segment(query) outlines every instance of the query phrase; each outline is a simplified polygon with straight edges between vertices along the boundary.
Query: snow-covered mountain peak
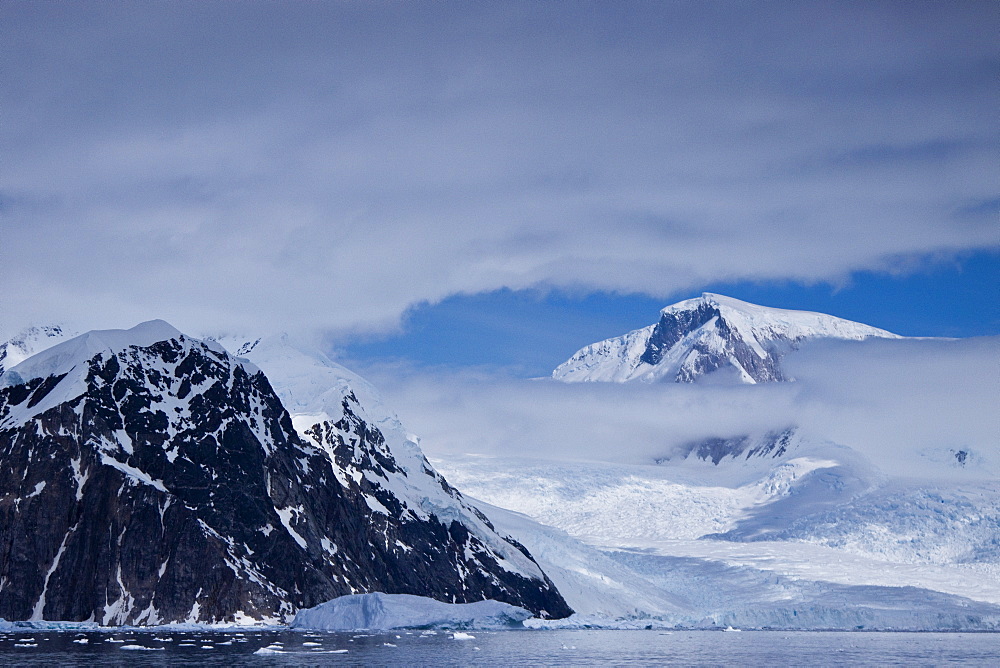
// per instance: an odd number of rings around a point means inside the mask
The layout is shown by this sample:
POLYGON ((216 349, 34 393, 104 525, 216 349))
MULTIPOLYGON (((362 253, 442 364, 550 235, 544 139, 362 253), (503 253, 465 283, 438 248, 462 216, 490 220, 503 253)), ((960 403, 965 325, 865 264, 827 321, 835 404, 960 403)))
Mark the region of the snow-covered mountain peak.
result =
POLYGON ((34 379, 67 374, 76 368, 81 368, 94 356, 101 353, 117 353, 131 347, 147 347, 158 342, 183 339, 184 335, 163 320, 151 320, 127 329, 93 330, 47 347, 36 345, 39 350, 26 359, 8 367, 0 381, 0 386, 17 384, 34 379))
MULTIPOLYGON (((160 392, 159 378, 179 373, 178 367, 193 354, 207 364, 231 367, 240 364, 229 358, 225 350, 217 343, 188 337, 163 320, 152 320, 128 329, 93 330, 42 349, 5 371, 0 378, 0 388, 22 386, 31 388, 31 400, 10 404, 0 416, 0 426, 19 424, 56 406, 75 399, 87 392, 102 365, 111 364, 116 370, 125 367, 155 371, 136 371, 136 381, 150 392, 160 392)), ((248 362, 242 365, 248 374, 252 375, 260 371, 248 362)), ((108 370, 109 378, 116 373, 108 370)))
POLYGON ((780 366, 780 358, 805 340, 825 338, 856 340, 900 337, 884 330, 820 313, 764 307, 713 293, 704 293, 699 297, 679 302, 661 310, 659 323, 583 348, 553 372, 553 378, 566 382, 597 381, 625 382, 631 380, 691 382, 712 373, 716 379, 728 374, 736 382, 751 383, 787 380, 780 366))
POLYGON ((11 368, 38 352, 75 336, 76 332, 58 324, 45 325, 28 327, 22 330, 15 336, 5 342, 0 343, 0 376, 7 369, 11 368))
POLYGON ((741 313, 748 317, 755 316, 763 318, 785 314, 805 313, 762 306, 723 295, 708 292, 704 292, 698 297, 687 299, 664 307, 660 312, 661 316, 668 314, 674 314, 689 311, 695 311, 706 306, 726 314, 741 313))
POLYGON ((287 410, 294 416, 308 415, 337 422, 343 415, 342 401, 352 392, 368 417, 380 423, 385 418, 394 417, 383 405, 379 392, 365 379, 334 361, 311 341, 285 332, 261 337, 241 337, 237 336, 209 337, 237 357, 248 360, 263 370, 270 379, 287 410))
POLYGON ((667 312, 674 312, 694 309, 703 304, 709 304, 717 306, 725 306, 738 309, 749 310, 767 308, 726 296, 708 292, 703 292, 701 296, 681 301, 665 307, 661 310, 661 314, 667 312))
POLYGON ((762 306, 721 295, 705 292, 700 297, 676 303, 661 310, 661 318, 686 312, 710 312, 725 320, 730 326, 757 337, 765 337, 777 333, 794 340, 824 337, 859 340, 871 337, 886 338, 901 338, 896 334, 871 326, 816 312, 791 310, 762 306))

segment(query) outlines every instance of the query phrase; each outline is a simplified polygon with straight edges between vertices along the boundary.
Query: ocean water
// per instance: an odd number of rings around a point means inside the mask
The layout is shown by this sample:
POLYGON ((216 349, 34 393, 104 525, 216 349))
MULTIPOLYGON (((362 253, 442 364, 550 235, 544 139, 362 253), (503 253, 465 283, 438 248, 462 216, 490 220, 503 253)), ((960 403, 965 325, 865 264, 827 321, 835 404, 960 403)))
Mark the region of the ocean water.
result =
POLYGON ((33 631, 0 633, 0 664, 15 666, 181 666, 360 665, 455 666, 497 665, 782 666, 931 666, 952 665, 997 666, 1000 662, 1000 634, 979 633, 784 632, 776 631, 622 631, 600 630, 436 632, 406 631, 383 633, 315 633, 280 630, 256 630, 193 632, 150 630, 117 632, 33 631))

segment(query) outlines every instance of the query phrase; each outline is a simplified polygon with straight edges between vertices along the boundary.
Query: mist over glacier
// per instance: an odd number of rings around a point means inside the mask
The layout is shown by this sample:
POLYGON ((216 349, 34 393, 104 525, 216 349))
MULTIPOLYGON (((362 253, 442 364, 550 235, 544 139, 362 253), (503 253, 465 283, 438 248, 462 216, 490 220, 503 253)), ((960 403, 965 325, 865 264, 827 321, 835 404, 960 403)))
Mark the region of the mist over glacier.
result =
MULTIPOLYGON (((794 425, 825 438, 859 449, 878 463, 899 469, 911 461, 898 456, 904 452, 946 453, 957 449, 977 453, 978 467, 963 469, 962 475, 995 475, 1000 465, 995 434, 1000 433, 1000 413, 995 406, 1000 390, 997 362, 1000 357, 1000 336, 952 340, 939 339, 849 342, 814 342, 786 358, 786 364, 795 382, 749 386, 650 384, 560 383, 545 379, 518 379, 490 369, 431 369, 393 365, 373 366, 364 370, 413 431, 421 435, 423 447, 432 457, 463 453, 643 464, 669 455, 687 442, 704 437, 729 437, 794 425)), ((933 474, 950 475, 951 465, 934 467, 933 474)))

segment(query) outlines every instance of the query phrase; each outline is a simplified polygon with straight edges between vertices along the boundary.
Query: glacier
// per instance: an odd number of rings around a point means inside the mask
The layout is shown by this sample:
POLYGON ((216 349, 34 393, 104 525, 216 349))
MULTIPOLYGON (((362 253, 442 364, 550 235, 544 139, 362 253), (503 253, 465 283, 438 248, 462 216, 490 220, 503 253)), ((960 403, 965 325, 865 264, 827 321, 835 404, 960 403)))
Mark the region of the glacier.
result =
MULTIPOLYGON (((853 545, 826 545, 817 541, 786 538, 745 542, 698 536, 706 527, 699 512, 727 487, 687 487, 665 480, 662 467, 617 466, 606 463, 575 463, 496 459, 479 456, 435 462, 470 494, 526 510, 525 514, 481 504, 497 527, 514 534, 529 549, 578 614, 549 628, 579 625, 605 628, 694 627, 793 628, 993 629, 1000 618, 1000 584, 995 561, 928 560, 915 547, 905 555, 880 553, 873 544, 866 552, 853 545), (549 488, 549 492, 537 497, 536 490, 549 488)), ((953 536, 950 551, 967 555, 970 542, 967 536, 953 536)), ((729 524, 736 526, 741 516, 740 507, 729 499, 714 508, 730 507, 729 524)), ((887 532, 873 537, 887 544, 906 547, 887 532)), ((948 508, 956 520, 965 515, 962 508, 948 508)), ((862 535, 869 518, 853 528, 862 535)), ((913 516, 911 529, 920 526, 922 518, 913 516)))
POLYGON ((532 613, 522 608, 498 601, 489 600, 460 604, 446 603, 422 596, 399 594, 370 593, 344 596, 298 612, 290 625, 293 629, 324 631, 415 629, 502 629, 523 627, 523 622, 532 617, 532 613))

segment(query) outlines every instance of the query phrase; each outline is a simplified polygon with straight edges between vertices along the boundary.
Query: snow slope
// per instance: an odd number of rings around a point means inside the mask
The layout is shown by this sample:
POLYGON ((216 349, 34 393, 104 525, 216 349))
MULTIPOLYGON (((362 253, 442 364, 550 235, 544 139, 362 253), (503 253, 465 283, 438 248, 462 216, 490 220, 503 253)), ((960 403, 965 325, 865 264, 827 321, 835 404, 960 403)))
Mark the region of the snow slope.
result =
POLYGON ((378 429, 384 437, 385 452, 398 467, 400 475, 374 478, 352 462, 343 462, 346 476, 356 478, 365 477, 395 497, 410 514, 423 519, 433 515, 444 523, 455 519, 470 529, 499 556, 501 565, 513 573, 534 579, 543 579, 544 575, 533 561, 497 534, 484 516, 438 474, 424 456, 416 436, 408 433, 396 415, 384 405, 376 389, 361 377, 336 363, 315 347, 287 333, 246 340, 237 337, 217 339, 220 344, 262 369, 290 414, 295 428, 301 436, 318 447, 328 449, 327 436, 344 417, 345 407, 349 405, 354 416, 378 429))
POLYGON ((28 327, 9 340, 0 344, 0 374, 36 353, 51 347, 77 335, 58 325, 28 327))
POLYGON ((705 292, 701 297, 680 302, 662 309, 659 323, 581 349, 553 371, 552 377, 563 382, 627 382, 632 380, 690 382, 711 374, 729 376, 740 382, 751 383, 786 380, 780 361, 782 356, 805 340, 822 339, 863 340, 869 338, 900 338, 890 332, 823 314, 763 307, 720 295, 705 292))
MULTIPOLYGON (((54 390, 47 393, 40 401, 14 406, 0 419, 0 429, 18 425, 60 404, 80 396, 86 391, 87 377, 90 370, 86 362, 98 355, 106 354, 111 355, 131 347, 147 347, 155 343, 175 339, 186 340, 180 332, 164 321, 155 320, 142 323, 128 330, 97 330, 65 340, 61 335, 37 339, 32 347, 39 350, 14 366, 8 367, 0 378, 0 387, 8 387, 34 380, 56 377, 60 379, 54 390), (55 341, 62 341, 50 346, 43 345, 55 341)), ((215 350, 222 351, 217 345, 215 350)))

